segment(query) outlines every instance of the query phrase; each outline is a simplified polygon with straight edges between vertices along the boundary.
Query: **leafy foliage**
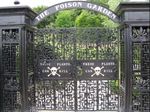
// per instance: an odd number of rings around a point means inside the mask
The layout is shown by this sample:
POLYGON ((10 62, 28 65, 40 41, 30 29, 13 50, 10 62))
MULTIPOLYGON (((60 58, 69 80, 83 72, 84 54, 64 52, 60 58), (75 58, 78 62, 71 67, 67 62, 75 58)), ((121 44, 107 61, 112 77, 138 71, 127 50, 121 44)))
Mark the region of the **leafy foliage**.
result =
POLYGON ((108 2, 110 0, 86 0, 92 3, 94 3, 98 5, 102 5, 108 8, 109 7, 108 2))
POLYGON ((73 17, 74 11, 72 10, 65 10, 67 11, 63 11, 59 12, 55 21, 55 26, 58 27, 73 27, 75 23, 74 21, 74 17, 73 19, 74 15, 73 17))
POLYGON ((98 16, 95 14, 91 12, 84 10, 83 10, 81 14, 76 18, 75 22, 77 27, 97 27, 102 26, 102 24, 103 20, 99 17, 101 16, 98 16))
MULTIPOLYGON (((54 26, 54 24, 56 17, 57 14, 55 14, 50 16, 49 16, 42 21, 37 25, 37 28, 41 28, 52 27, 54 26)), ((32 9, 37 13, 39 13, 45 10, 46 9, 48 8, 45 6, 39 6, 32 9)))
MULTIPOLYGON (((107 17, 97 12, 87 10, 77 9, 73 9, 71 10, 67 10, 59 12, 53 15, 49 16, 36 26, 39 28, 54 27, 115 27, 118 25, 115 23, 107 17)), ((116 6, 117 7, 121 0, 86 0, 88 1, 111 9, 111 10, 115 10, 116 6)), ((33 9, 33 10, 38 13, 39 13, 46 9, 48 7, 43 6, 39 6, 33 9)))

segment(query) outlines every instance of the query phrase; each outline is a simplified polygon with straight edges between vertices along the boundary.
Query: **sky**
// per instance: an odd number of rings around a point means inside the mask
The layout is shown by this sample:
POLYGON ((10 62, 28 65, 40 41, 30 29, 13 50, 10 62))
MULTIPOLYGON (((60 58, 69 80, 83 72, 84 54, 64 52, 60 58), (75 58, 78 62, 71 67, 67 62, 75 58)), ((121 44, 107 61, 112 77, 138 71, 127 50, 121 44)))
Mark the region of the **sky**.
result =
MULTIPOLYGON (((20 3, 21 7, 23 4, 23 6, 26 5, 31 7, 35 7, 43 5, 45 6, 49 6, 59 3, 67 1, 78 1, 76 0, 17 0, 21 2, 20 3)), ((13 6, 14 6, 14 1, 16 0, 0 0, 0 7, 13 6)), ((84 1, 86 0, 81 0, 84 1)))
MULTIPOLYGON (((43 5, 46 6, 51 6, 55 4, 67 1, 76 1, 74 0, 17 0, 20 1, 20 5, 24 5, 22 6, 26 5, 32 7, 32 8, 35 7, 43 5)), ((14 1, 16 0, 0 0, 0 7, 13 6, 14 6, 14 1)), ((142 0, 130 0, 132 1, 144 1, 142 0)), ((86 0, 81 0, 84 1, 86 0)), ((125 0, 128 1, 129 1, 129 0, 125 0)))

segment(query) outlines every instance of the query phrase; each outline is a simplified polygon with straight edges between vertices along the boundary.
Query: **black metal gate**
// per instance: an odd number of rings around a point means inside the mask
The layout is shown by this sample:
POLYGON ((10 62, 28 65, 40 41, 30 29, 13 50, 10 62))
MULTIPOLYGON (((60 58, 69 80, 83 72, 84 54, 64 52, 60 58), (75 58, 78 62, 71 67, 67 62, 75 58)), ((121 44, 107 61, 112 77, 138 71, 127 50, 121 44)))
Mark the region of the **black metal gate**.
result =
POLYGON ((126 107, 124 107, 125 103, 130 99, 127 98, 130 98, 131 104, 131 111, 136 112, 149 112, 150 110, 150 27, 145 25, 146 26, 138 25, 140 26, 134 25, 133 26, 129 26, 129 33, 125 32, 121 32, 122 37, 124 37, 124 34, 128 35, 130 38, 129 38, 125 40, 125 38, 121 38, 121 74, 120 72, 121 78, 121 83, 120 96, 121 102, 120 102, 122 110, 125 108, 126 110, 126 107), (131 59, 129 59, 125 58, 125 55, 128 54, 127 52, 131 52, 129 54, 131 57, 131 59), (126 61, 127 59, 128 63, 126 66, 130 66, 128 71, 125 66, 126 61), (129 88, 129 92, 127 93, 125 93, 125 88, 127 87, 129 88), (124 47, 127 46, 131 48, 126 50, 126 54, 125 53, 124 49, 126 48, 124 47), (127 72, 129 72, 129 70, 131 75, 126 76, 127 72), (125 95, 129 96, 130 93, 132 95, 129 97, 125 97, 125 95), (126 46, 125 44, 125 43, 129 43, 126 46))
POLYGON ((119 90, 118 73, 118 54, 119 48, 118 44, 119 40, 119 32, 117 29, 95 28, 70 28, 68 29, 41 29, 36 31, 34 39, 35 57, 35 89, 36 107, 38 110, 61 111, 118 111, 119 101, 118 94, 119 90))
POLYGON ((129 2, 125 3, 120 3, 116 11, 117 15, 107 8, 95 5, 88 2, 83 2, 79 1, 79 5, 86 9, 90 8, 90 10, 99 11, 112 19, 117 19, 120 26, 119 30, 115 29, 97 28, 86 28, 54 29, 41 29, 36 31, 34 26, 49 15, 56 11, 55 8, 63 9, 70 8, 70 6, 63 3, 52 6, 38 15, 28 7, 21 6, 17 7, 1 7, 0 10, 0 112, 38 112, 38 110, 44 110, 53 112, 56 111, 67 111, 71 112, 76 111, 76 112, 83 111, 85 112, 90 111, 94 112, 99 111, 103 111, 107 112, 110 111, 129 112, 149 112, 150 108, 150 49, 150 35, 149 2, 137 2, 133 3, 129 2), (119 40, 119 32, 120 30, 120 42, 119 40), (86 5, 88 3, 89 7, 85 7, 86 5), (59 7, 64 5, 64 8, 59 7), (120 43, 120 48, 118 45, 120 43))

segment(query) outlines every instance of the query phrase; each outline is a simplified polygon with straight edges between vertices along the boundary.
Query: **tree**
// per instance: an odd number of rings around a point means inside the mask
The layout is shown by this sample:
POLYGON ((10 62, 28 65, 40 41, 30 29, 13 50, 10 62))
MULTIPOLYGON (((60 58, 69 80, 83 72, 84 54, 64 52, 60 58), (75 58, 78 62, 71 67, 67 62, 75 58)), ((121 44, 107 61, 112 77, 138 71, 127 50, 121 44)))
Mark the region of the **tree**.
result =
MULTIPOLYGON (((105 7, 109 8, 109 9, 114 11, 121 1, 122 0, 86 0, 88 1, 99 5, 103 5, 105 7)), ((115 27, 119 25, 116 23, 115 23, 107 17, 102 15, 102 14, 96 12, 95 14, 101 18, 101 20, 104 20, 100 22, 103 22, 101 23, 102 25, 98 27, 104 27, 102 26, 107 27, 115 27)))
MULTIPOLYGON (((54 27, 116 27, 118 24, 115 23, 107 17, 97 12, 86 10, 87 11, 80 9, 73 9, 71 10, 67 10, 59 12, 55 14, 51 15, 46 18, 36 26, 39 28, 54 27)), ((115 10, 116 6, 117 7, 121 0, 86 0, 88 1, 111 9, 111 10, 115 10)), ((34 11, 38 13, 41 12, 47 8, 48 7, 43 6, 39 6, 39 7, 34 8, 34 11)))
MULTIPOLYGON (((77 17, 75 22, 77 27, 116 27, 118 24, 115 23, 107 17, 97 12, 91 11, 86 11, 82 10, 82 13, 77 17)), ((115 10, 118 5, 119 4, 121 0, 86 0, 93 3, 94 3, 98 5, 102 5, 103 6, 112 9, 110 10, 115 10)))
POLYGON ((58 13, 54 24, 55 24, 55 27, 75 27, 75 23, 76 19, 82 12, 82 10, 80 9, 70 9, 72 10, 68 10, 62 11, 58 13))
MULTIPOLYGON (((55 15, 51 15, 46 18, 37 25, 37 28, 41 28, 52 27, 54 26, 54 24, 56 17, 57 14, 53 14, 55 15)), ((39 6, 32 9, 37 13, 39 13, 45 10, 46 9, 48 8, 45 6, 39 6)))
POLYGON ((94 3, 98 5, 102 5, 108 8, 109 7, 108 2, 110 0, 86 0, 92 3, 94 3))
POLYGON ((77 27, 98 27, 102 25, 102 21, 103 21, 100 17, 93 13, 88 11, 83 10, 81 14, 76 18, 75 23, 77 27))
POLYGON ((56 18, 55 22, 55 26, 58 27, 73 27, 75 24, 74 18, 73 14, 74 16, 74 11, 72 10, 65 10, 67 11, 63 11, 59 12, 56 18))
MULTIPOLYGON (((104 26, 107 27, 117 27, 118 25, 118 24, 113 22, 113 21, 109 19, 105 16, 103 16, 103 17, 105 21, 103 23, 104 26)), ((108 2, 109 8, 113 11, 114 11, 121 1, 122 0, 109 0, 108 2)))

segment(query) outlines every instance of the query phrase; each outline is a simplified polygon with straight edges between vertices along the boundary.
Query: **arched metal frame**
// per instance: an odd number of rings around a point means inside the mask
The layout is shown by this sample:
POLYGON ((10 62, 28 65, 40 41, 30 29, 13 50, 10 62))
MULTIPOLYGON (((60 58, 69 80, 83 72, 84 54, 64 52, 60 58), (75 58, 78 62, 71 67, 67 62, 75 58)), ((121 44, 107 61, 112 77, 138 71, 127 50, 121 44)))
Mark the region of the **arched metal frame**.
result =
POLYGON ((41 21, 48 16, 49 16, 59 11, 69 9, 73 9, 77 8, 95 11, 100 13, 106 16, 112 20, 113 21, 117 23, 119 23, 119 17, 111 10, 102 5, 99 5, 95 4, 85 1, 67 1, 69 2, 65 2, 54 5, 48 8, 37 15, 33 21, 33 25, 36 25, 41 21))

